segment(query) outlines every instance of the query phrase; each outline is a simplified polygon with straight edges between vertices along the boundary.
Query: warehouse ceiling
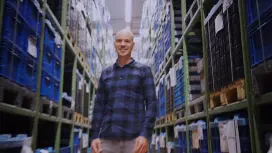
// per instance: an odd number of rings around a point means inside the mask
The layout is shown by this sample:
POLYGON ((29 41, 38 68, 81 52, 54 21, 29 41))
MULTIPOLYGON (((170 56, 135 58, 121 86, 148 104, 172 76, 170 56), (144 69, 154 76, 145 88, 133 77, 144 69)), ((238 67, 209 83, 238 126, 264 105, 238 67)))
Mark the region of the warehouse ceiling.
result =
MULTIPOLYGON (((126 27, 125 16, 125 1, 127 0, 106 0, 106 5, 108 8, 111 15, 111 26, 112 24, 114 34, 118 31, 126 27)), ((132 19, 130 25, 131 31, 136 35, 140 34, 139 33, 140 23, 141 21, 142 9, 144 1, 145 0, 131 0, 132 2, 132 19)))

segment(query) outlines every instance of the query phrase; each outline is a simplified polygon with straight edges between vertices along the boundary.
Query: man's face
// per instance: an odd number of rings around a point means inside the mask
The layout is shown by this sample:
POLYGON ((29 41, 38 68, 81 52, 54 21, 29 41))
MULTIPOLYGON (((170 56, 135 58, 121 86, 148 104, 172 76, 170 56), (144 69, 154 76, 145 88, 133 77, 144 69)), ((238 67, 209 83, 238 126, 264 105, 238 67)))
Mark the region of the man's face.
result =
POLYGON ((134 46, 133 38, 128 34, 124 33, 122 33, 118 35, 115 40, 115 48, 118 55, 119 56, 123 57, 130 56, 131 56, 131 53, 134 46))

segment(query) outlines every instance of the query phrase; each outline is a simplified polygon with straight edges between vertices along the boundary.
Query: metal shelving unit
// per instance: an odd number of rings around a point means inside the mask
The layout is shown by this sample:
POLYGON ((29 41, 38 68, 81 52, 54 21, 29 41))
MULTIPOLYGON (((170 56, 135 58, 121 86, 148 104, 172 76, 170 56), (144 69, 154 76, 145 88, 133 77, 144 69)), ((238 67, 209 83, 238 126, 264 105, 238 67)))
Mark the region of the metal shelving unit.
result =
MULTIPOLYGON (((156 125, 154 130, 156 134, 157 133, 170 126, 176 125, 181 123, 186 124, 187 128, 186 134, 187 140, 187 152, 190 153, 189 133, 188 129, 189 121, 203 119, 203 118, 207 121, 208 135, 208 147, 209 153, 212 153, 212 139, 211 135, 210 122, 210 118, 217 115, 234 112, 241 110, 246 110, 248 115, 249 126, 250 134, 250 143, 255 145, 251 145, 251 149, 253 153, 261 153, 259 138, 260 139, 257 123, 259 123, 260 118, 256 114, 256 108, 263 105, 268 104, 272 104, 272 93, 268 93, 257 98, 253 97, 252 91, 251 78, 251 70, 249 50, 249 43, 247 30, 246 13, 246 0, 239 0, 239 5, 240 23, 241 31, 242 49, 244 69, 245 79, 245 87, 246 99, 241 101, 234 102, 225 106, 221 106, 210 110, 209 103, 210 105, 210 99, 206 98, 204 105, 204 112, 198 113, 193 115, 189 115, 189 89, 188 54, 191 51, 187 48, 189 44, 186 39, 196 33, 192 32, 193 28, 197 22, 201 22, 201 31, 202 49, 205 84, 205 96, 210 98, 210 93, 208 85, 208 68, 207 53, 206 48, 207 42, 205 34, 205 28, 204 24, 205 16, 204 12, 207 10, 207 3, 212 1, 210 0, 195 0, 189 10, 186 10, 186 0, 181 0, 182 24, 182 36, 177 45, 173 42, 174 38, 174 26, 172 26, 172 52, 171 57, 165 62, 163 62, 163 67, 162 71, 158 71, 155 75, 155 83, 157 86, 163 74, 167 74, 166 69, 168 64, 170 63, 174 66, 173 60, 178 52, 182 51, 182 55, 184 58, 184 71, 185 93, 185 117, 179 119, 175 119, 172 123, 167 123, 159 125, 156 125), (192 11, 194 5, 198 5, 196 11, 192 11), (190 17, 190 21, 188 25, 184 22, 190 17)), ((173 0, 172 0, 171 7, 171 25, 174 25, 173 4, 173 0)), ((166 140, 168 141, 170 135, 166 134, 166 140)))
MULTIPOLYGON (((3 112, 20 116, 24 116, 33 119, 32 136, 32 147, 34 151, 40 146, 37 146, 37 142, 38 132, 41 129, 38 129, 39 120, 49 121, 55 123, 57 127, 55 138, 55 142, 54 146, 56 153, 60 153, 61 134, 62 128, 62 124, 67 124, 71 126, 71 130, 70 141, 71 153, 73 149, 74 127, 76 126, 81 128, 89 134, 91 128, 90 121, 86 124, 76 123, 73 119, 74 114, 72 115, 72 119, 67 119, 62 116, 63 115, 62 106, 63 108, 62 100, 62 96, 60 96, 58 105, 57 116, 53 116, 40 112, 40 93, 41 85, 42 67, 44 37, 45 20, 47 16, 60 34, 62 39, 62 51, 61 68, 60 91, 61 95, 63 91, 64 72, 66 56, 65 52, 72 53, 74 62, 73 69, 72 80, 71 85, 72 83, 72 97, 75 98, 76 92, 76 68, 81 67, 83 71, 83 77, 89 79, 89 90, 93 92, 89 94, 89 97, 84 97, 83 93, 81 100, 82 107, 84 102, 84 98, 89 98, 89 105, 90 107, 90 102, 95 93, 95 89, 97 85, 96 80, 91 76, 90 72, 85 65, 88 64, 81 60, 75 49, 70 41, 67 36, 68 32, 66 28, 67 12, 68 1, 64 0, 62 1, 61 22, 60 24, 57 19, 51 10, 46 0, 39 0, 40 4, 42 4, 42 9, 45 13, 42 19, 42 28, 40 44, 40 53, 37 72, 36 94, 35 99, 36 106, 34 111, 27 109, 4 103, 0 102, 0 112, 3 112)), ((5 5, 5 0, 1 0, 0 3, 0 29, 2 29, 4 7, 5 5)), ((2 30, 0 30, 0 41, 2 34, 2 30)), ((20 4, 20 0, 17 0, 17 3, 20 4)), ((89 119, 89 110, 87 116, 89 119)))

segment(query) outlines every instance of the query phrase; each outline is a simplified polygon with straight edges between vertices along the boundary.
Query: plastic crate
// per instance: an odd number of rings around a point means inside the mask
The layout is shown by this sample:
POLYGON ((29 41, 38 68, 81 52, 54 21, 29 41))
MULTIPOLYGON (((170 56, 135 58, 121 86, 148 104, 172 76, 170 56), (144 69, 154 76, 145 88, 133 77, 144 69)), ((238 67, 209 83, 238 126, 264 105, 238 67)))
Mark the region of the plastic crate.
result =
POLYGON ((41 95, 46 97, 51 100, 52 98, 52 94, 51 94, 53 90, 54 82, 54 81, 51 75, 47 72, 43 70, 42 72, 42 76, 41 89, 41 95))
POLYGON ((35 5, 33 1, 29 1, 29 0, 28 1, 27 5, 26 18, 30 27, 36 32, 40 34, 41 33, 42 17, 41 11, 40 13, 38 9, 35 5))
POLYGON ((57 59, 61 60, 62 56, 62 47, 56 44, 55 45, 54 55, 58 58, 57 59))
POLYGON ((56 80, 60 81, 61 71, 61 63, 59 59, 55 57, 54 56, 53 65, 53 75, 56 80))
MULTIPOLYGON (((245 118, 234 118, 234 120, 237 120, 238 124, 238 129, 239 133, 240 143, 241 152, 244 153, 251 153, 250 139, 249 135, 249 129, 247 121, 245 118)), ((212 144, 213 153, 221 153, 220 144, 220 136, 218 126, 219 123, 222 122, 227 122, 225 121, 227 120, 223 121, 222 120, 221 118, 220 121, 216 120, 210 124, 211 126, 212 144)))
POLYGON ((80 145, 74 145, 74 153, 78 153, 80 150, 80 145))
POLYGON ((53 71, 54 65, 55 64, 54 61, 54 57, 51 51, 46 49, 45 49, 43 53, 43 60, 42 65, 43 69, 51 75, 53 75, 53 71))
POLYGON ((60 153, 71 153, 71 147, 62 147, 64 148, 60 148, 60 153))
POLYGON ((37 64, 36 60, 34 60, 28 56, 26 56, 25 59, 24 63, 23 80, 24 80, 23 85, 32 91, 36 91, 36 87, 37 73, 37 68, 38 64, 37 64))
POLYGON ((53 148, 54 147, 47 147, 49 148, 38 149, 34 152, 37 153, 42 153, 41 150, 47 150, 48 152, 49 153, 56 153, 53 148))
POLYGON ((55 37, 53 31, 49 28, 47 24, 45 24, 45 29, 44 42, 45 50, 47 50, 53 54, 54 54, 55 50, 54 52, 55 46, 55 40, 54 42, 55 37))
POLYGON ((3 26, 1 30, 2 30, 2 35, 5 39, 6 38, 10 40, 13 40, 13 36, 15 31, 14 32, 15 28, 15 24, 16 22, 14 18, 15 18, 16 14, 16 12, 10 5, 6 4, 4 9, 3 18, 3 26))
POLYGON ((256 0, 247 0, 247 5, 248 19, 248 23, 251 24, 257 20, 259 16, 260 14, 260 16, 272 6, 272 1, 268 0, 258 0, 258 8, 257 5, 256 0), (258 9, 259 7, 259 10, 258 9), (259 15, 258 13, 259 12, 259 15))
MULTIPOLYGON (((267 17, 269 18, 264 18, 261 22, 261 27, 252 25, 249 29, 250 30, 250 34, 249 36, 250 40, 251 58, 251 62, 252 66, 255 66, 272 57, 272 34, 271 30, 272 22, 272 17, 267 17), (262 43, 260 34, 262 34, 262 37, 263 43, 262 43)), ((270 12, 272 12, 272 6, 270 9, 270 12)))
POLYGON ((57 103, 59 102, 60 96, 60 82, 58 80, 54 79, 53 80, 53 85, 52 96, 52 100, 57 103))
POLYGON ((0 75, 17 83, 22 85, 23 83, 23 75, 22 77, 23 71, 24 57, 21 51, 17 48, 10 42, 8 40, 2 39, 2 41, 0 47, 0 75), (12 46, 14 47, 14 50, 11 50, 12 46))

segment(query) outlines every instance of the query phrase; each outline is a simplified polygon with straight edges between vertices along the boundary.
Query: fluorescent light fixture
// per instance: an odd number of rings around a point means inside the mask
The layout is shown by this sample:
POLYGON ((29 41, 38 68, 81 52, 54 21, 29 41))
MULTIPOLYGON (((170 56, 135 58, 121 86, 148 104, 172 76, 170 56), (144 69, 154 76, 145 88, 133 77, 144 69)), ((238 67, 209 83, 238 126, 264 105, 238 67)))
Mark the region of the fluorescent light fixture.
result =
POLYGON ((125 0, 125 19, 126 23, 131 23, 132 13, 132 0, 125 0))

